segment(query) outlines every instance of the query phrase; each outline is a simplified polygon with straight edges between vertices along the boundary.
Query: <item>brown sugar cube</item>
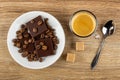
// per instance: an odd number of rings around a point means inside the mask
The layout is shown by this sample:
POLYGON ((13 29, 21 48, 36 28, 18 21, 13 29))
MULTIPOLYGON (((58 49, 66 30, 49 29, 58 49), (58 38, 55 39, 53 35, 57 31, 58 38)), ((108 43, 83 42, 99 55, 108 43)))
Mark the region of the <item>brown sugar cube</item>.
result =
POLYGON ((66 61, 69 62, 73 62, 74 64, 75 60, 75 54, 71 53, 67 53, 67 56, 66 61))
POLYGON ((84 42, 76 42, 76 51, 84 50, 84 42))

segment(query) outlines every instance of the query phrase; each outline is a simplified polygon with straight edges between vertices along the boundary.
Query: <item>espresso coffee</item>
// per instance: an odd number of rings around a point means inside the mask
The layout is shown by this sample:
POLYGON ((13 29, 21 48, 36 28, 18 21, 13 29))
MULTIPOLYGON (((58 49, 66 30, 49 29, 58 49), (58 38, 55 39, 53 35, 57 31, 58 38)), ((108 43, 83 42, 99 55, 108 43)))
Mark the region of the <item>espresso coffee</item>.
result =
POLYGON ((97 24, 95 16, 90 12, 88 11, 79 11, 73 15, 71 19, 70 24, 71 29, 73 32, 74 33, 79 36, 84 37, 91 35, 95 30, 97 24))

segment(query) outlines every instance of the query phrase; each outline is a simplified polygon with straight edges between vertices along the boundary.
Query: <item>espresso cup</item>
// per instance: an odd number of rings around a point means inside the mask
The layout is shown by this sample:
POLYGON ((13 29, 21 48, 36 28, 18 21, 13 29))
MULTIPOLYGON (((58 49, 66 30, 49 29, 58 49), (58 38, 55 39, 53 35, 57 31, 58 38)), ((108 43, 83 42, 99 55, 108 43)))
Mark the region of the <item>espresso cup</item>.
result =
POLYGON ((92 12, 85 10, 80 10, 76 12, 70 17, 69 24, 70 30, 76 35, 80 37, 87 37, 91 35, 95 32, 97 25, 97 21, 96 17, 92 12))

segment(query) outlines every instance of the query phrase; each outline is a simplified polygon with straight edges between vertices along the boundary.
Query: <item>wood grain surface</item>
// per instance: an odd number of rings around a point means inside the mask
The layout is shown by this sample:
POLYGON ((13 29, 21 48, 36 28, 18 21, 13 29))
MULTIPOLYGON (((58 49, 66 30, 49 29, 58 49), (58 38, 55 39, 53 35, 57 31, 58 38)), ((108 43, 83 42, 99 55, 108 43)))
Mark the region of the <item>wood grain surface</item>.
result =
POLYGON ((0 80, 120 80, 120 0, 0 0, 0 80), (31 11, 45 11, 51 14, 57 18, 61 23, 65 32, 66 38, 66 43, 64 51, 62 55, 58 61, 56 63, 49 67, 41 70, 35 70, 27 69, 21 66, 13 60, 8 51, 7 46, 6 40, 7 38, 7 34, 11 24, 16 18, 26 12, 31 11), (100 57, 99 62, 95 69, 93 70, 90 69, 90 64, 94 56, 95 55, 101 39, 95 39, 93 35, 87 38, 81 38, 74 35, 71 32, 68 25, 69 18, 72 14, 74 12, 78 10, 88 10, 94 13, 96 16, 98 20, 98 24, 97 31, 94 33, 98 33, 101 34, 100 29, 106 21, 111 19, 115 21, 116 27, 116 32, 111 36, 106 39, 105 45, 103 49, 100 57), (68 63, 65 61, 66 53, 68 52, 72 52, 76 54, 76 59, 75 63, 68 63), (76 52, 75 49, 75 42, 77 41, 81 41, 85 42, 85 51, 76 52))

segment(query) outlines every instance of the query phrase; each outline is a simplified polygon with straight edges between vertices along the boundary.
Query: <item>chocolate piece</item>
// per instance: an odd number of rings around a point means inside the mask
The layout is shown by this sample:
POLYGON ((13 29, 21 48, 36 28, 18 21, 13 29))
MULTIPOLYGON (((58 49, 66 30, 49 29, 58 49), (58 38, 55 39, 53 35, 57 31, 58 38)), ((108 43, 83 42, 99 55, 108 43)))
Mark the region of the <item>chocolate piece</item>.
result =
POLYGON ((37 41, 35 41, 35 46, 39 45, 41 41, 42 42, 45 43, 43 44, 47 46, 47 50, 44 50, 40 49, 36 50, 40 58, 41 57, 48 56, 54 54, 53 45, 52 40, 49 38, 44 38, 46 39, 41 39, 37 41))
POLYGON ((45 21, 44 23, 41 17, 42 16, 39 16, 33 19, 34 23, 30 23, 32 22, 30 20, 27 24, 26 22, 26 25, 29 30, 32 37, 35 37, 47 30, 47 24, 46 26, 45 21), (39 20, 40 21, 42 21, 42 24, 40 25, 38 25, 39 20), (34 30, 32 29, 37 28, 37 32, 32 31, 34 30))

